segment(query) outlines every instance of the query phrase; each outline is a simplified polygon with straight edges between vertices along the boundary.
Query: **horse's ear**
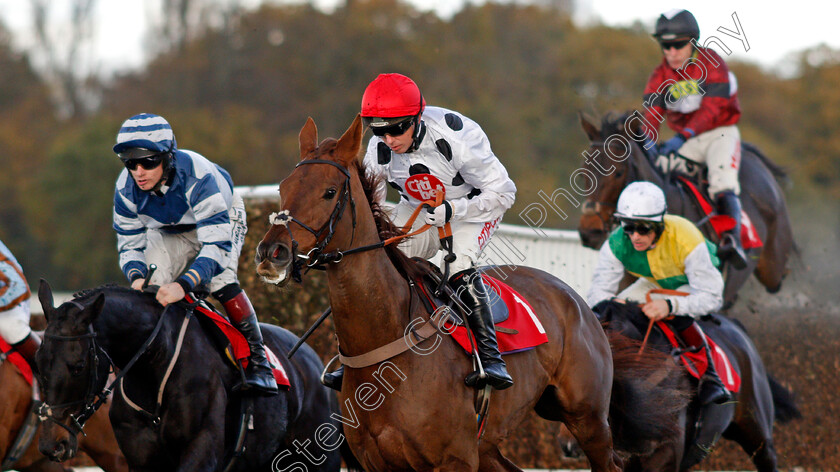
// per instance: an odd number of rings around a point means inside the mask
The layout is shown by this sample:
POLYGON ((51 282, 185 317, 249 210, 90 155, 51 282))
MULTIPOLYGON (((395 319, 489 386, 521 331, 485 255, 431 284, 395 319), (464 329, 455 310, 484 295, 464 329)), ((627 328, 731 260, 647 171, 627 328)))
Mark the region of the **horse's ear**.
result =
POLYGON ((314 120, 309 116, 305 124, 302 128, 299 135, 299 139, 301 155, 301 161, 309 154, 315 150, 317 146, 317 129, 314 120))
POLYGON ((337 142, 335 154, 345 167, 349 167, 352 162, 359 158, 361 146, 363 130, 362 119, 358 113, 351 125, 337 142))
POLYGON ((600 131, 585 115, 581 110, 578 113, 581 125, 584 131, 590 140, 591 141, 595 141, 600 139, 600 131))
POLYGON ((51 288, 47 281, 43 279, 40 279, 38 295, 39 300, 41 304, 43 313, 48 322, 48 317, 52 310, 54 310, 54 300, 51 288))

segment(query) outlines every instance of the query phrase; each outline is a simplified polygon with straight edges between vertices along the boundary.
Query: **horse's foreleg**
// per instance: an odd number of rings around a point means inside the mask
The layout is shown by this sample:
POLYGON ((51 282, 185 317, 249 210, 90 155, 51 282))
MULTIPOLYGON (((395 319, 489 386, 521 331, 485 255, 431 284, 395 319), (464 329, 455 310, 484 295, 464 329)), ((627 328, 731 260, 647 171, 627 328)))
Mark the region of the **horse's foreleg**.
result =
MULTIPOLYGON (((225 451, 224 436, 225 407, 226 397, 221 386, 217 386, 217 391, 210 394, 209 402, 204 406, 201 421, 195 424, 190 430, 195 432, 187 446, 183 451, 178 465, 177 472, 190 472, 205 471, 209 472, 220 470, 223 466, 223 456, 225 451)), ((201 405, 196 405, 197 408, 202 409, 201 405)))
POLYGON ((522 472, 522 470, 501 454, 498 447, 494 447, 490 450, 484 451, 480 454, 479 472, 522 472))
POLYGON ((617 472, 621 470, 621 462, 613 448, 611 433, 606 418, 606 414, 598 414, 593 411, 566 421, 566 425, 578 442, 578 444, 590 462, 592 472, 617 472))

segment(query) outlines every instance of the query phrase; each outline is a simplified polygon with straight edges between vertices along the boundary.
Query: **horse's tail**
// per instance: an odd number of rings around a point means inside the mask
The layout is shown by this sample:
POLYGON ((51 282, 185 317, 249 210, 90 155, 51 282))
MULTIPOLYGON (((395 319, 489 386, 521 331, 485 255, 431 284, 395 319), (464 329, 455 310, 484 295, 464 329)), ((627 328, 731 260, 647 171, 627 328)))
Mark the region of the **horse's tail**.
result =
POLYGON ((652 447, 658 443, 679 433, 682 427, 679 421, 679 412, 686 408, 691 395, 681 380, 683 376, 669 355, 649 348, 639 354, 640 342, 626 337, 613 331, 607 331, 613 354, 614 377, 610 411, 610 422, 616 449, 631 454, 646 454, 652 452, 652 447))
POLYGON ((756 155, 759 159, 781 185, 785 185, 789 184, 790 180, 788 173, 785 169, 774 162, 768 157, 756 146, 750 143, 742 142, 742 147, 746 150, 751 152, 756 155))
POLYGON ((774 378, 768 374, 767 379, 771 390, 775 412, 775 419, 780 423, 786 423, 803 417, 801 412, 796 404, 795 395, 774 378))
MULTIPOLYGON (((348 444, 348 442, 345 436, 339 448, 340 454, 345 464, 345 469, 349 472, 364 472, 364 468, 358 459, 354 454, 348 444)), ((343 424, 339 422, 339 431, 343 436, 343 424)))

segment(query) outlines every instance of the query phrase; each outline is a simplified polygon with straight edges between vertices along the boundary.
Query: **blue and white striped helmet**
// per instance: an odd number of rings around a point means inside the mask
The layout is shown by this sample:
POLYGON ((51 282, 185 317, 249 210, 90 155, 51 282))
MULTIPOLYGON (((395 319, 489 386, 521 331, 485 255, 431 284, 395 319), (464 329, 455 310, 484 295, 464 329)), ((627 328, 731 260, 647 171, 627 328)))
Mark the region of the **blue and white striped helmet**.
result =
POLYGON ((134 116, 125 121, 119 130, 113 152, 119 153, 131 148, 143 148, 158 152, 174 151, 177 147, 175 138, 171 126, 163 117, 153 114, 143 113, 134 116))

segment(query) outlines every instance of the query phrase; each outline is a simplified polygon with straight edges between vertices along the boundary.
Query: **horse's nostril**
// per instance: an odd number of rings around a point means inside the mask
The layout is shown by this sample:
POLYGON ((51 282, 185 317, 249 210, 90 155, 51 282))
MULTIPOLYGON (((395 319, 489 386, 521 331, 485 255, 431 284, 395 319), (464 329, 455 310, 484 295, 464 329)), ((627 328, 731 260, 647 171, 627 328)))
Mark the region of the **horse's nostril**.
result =
POLYGON ((271 254, 270 259, 275 262, 280 263, 284 263, 288 260, 290 256, 290 252, 287 246, 283 244, 277 244, 271 254))

